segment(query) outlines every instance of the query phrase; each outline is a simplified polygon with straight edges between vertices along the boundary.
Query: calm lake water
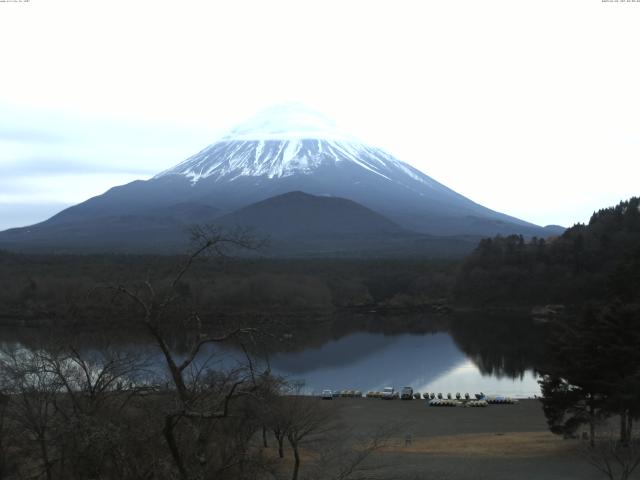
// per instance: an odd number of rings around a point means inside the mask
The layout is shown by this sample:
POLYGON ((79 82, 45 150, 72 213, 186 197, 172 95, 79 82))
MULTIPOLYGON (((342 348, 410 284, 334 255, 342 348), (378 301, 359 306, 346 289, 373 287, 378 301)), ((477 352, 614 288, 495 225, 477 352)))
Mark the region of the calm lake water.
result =
POLYGON ((521 397, 530 397, 541 394, 536 376, 531 369, 514 378, 496 373, 483 374, 478 366, 457 347, 449 333, 387 335, 376 333, 359 332, 329 342, 318 348, 310 348, 300 352, 278 354, 272 357, 270 362, 274 371, 292 380, 303 380, 308 392, 317 392, 325 388, 334 390, 355 389, 363 391, 380 390, 387 386, 392 386, 398 389, 404 386, 411 386, 419 392, 448 392, 500 394, 521 397))
MULTIPOLYGON (((534 347, 543 343, 539 334, 539 326, 527 319, 500 318, 486 319, 415 319, 374 317, 364 319, 340 319, 314 328, 314 324, 285 335, 288 340, 276 348, 272 344, 268 355, 257 355, 262 368, 268 363, 273 372, 292 381, 303 381, 306 393, 317 393, 326 388, 334 390, 355 389, 365 392, 391 386, 397 389, 408 385, 421 392, 502 394, 522 398, 541 395, 534 366, 540 357, 539 349, 534 347)), ((231 346, 209 345, 200 352, 199 360, 214 368, 231 368, 246 361, 243 351, 231 346)), ((160 352, 152 343, 143 340, 132 343, 123 341, 120 348, 147 353, 156 372, 164 370, 165 364, 160 352)), ((29 347, 39 344, 37 332, 30 330, 31 336, 26 342, 17 335, 12 341, 29 347)), ((86 343, 79 348, 91 351, 94 347, 81 340, 75 340, 86 343)), ((4 333, 2 340, 12 342, 4 333)))

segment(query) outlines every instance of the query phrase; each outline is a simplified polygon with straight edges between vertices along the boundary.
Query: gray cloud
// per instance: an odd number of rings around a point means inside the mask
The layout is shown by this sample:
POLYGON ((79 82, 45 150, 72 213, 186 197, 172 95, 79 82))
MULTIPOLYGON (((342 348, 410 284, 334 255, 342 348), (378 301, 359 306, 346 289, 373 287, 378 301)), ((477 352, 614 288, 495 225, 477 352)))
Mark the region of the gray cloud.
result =
POLYGON ((59 143, 65 141, 64 137, 45 131, 31 129, 15 128, 0 126, 0 141, 6 141, 31 144, 44 144, 59 143))
POLYGON ((0 177, 48 176, 72 174, 76 175, 95 174, 127 174, 147 176, 158 172, 141 166, 131 165, 124 165, 116 164, 112 165, 101 163, 92 163, 75 159, 56 158, 46 157, 32 157, 25 159, 17 160, 6 162, 0 162, 0 177))

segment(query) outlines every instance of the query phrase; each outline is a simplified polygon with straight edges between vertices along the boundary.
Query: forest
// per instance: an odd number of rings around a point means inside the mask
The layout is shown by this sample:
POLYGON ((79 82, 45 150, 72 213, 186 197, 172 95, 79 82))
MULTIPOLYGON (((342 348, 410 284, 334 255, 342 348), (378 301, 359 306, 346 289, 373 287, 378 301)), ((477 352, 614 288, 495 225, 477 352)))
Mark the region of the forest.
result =
POLYGON ((635 197, 614 207, 603 209, 593 214, 588 224, 578 224, 566 230, 562 236, 546 239, 534 238, 527 240, 520 236, 495 237, 482 240, 476 249, 462 264, 456 279, 453 295, 457 301, 479 305, 539 304, 558 303, 570 305, 578 305, 588 300, 606 302, 615 298, 625 302, 637 302, 640 296, 640 199, 635 197))
MULTIPOLYGON (((203 311, 238 316, 262 315, 266 312, 272 315, 326 314, 347 309, 380 309, 419 310, 437 308, 447 302, 454 281, 457 264, 447 260, 440 261, 400 259, 242 259, 207 257, 193 265, 192 275, 181 282, 182 293, 198 300, 203 311)), ((73 313, 81 306, 89 307, 97 305, 95 295, 99 286, 122 283, 167 282, 186 257, 104 255, 78 256, 40 256, 6 253, 0 253, 0 324, 8 325, 18 324, 24 326, 39 324, 60 325, 78 322, 73 313)), ((97 311, 91 320, 84 318, 88 322, 101 322, 102 318, 97 311)), ((118 322, 112 315, 106 322, 118 322)))

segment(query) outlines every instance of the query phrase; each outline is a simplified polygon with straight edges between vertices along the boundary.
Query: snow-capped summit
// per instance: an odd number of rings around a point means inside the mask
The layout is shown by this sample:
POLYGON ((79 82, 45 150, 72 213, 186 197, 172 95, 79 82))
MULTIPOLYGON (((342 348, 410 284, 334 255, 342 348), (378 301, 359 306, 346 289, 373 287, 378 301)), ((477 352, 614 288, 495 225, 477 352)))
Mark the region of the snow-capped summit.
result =
POLYGON ((334 121, 325 115, 296 102, 276 105, 265 109, 229 131, 221 140, 228 141, 253 140, 289 140, 311 138, 317 139, 351 141, 357 141, 356 138, 339 129, 334 121))
POLYGON ((233 181, 240 177, 254 177, 279 178, 297 174, 309 174, 319 168, 344 163, 351 163, 385 179, 409 186, 403 176, 437 188, 438 184, 409 165, 399 160, 382 150, 365 144, 347 133, 339 130, 334 122, 324 115, 297 104, 284 104, 267 109, 233 129, 218 141, 174 167, 158 174, 155 179, 170 175, 181 175, 186 177, 194 184, 205 178, 211 178, 216 181, 233 181))

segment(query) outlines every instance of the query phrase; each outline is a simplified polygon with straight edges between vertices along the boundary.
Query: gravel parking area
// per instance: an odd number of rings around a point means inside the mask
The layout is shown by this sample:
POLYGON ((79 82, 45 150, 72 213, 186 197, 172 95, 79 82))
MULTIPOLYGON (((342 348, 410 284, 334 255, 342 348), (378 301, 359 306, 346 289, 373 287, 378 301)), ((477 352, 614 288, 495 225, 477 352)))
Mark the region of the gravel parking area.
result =
POLYGON ((382 425, 397 425, 398 429, 388 446, 371 459, 379 468, 379 478, 418 479, 457 479, 464 480, 499 479, 564 480, 569 479, 594 480, 604 478, 578 454, 579 441, 562 439, 549 433, 540 403, 536 400, 524 400, 514 405, 493 405, 483 408, 445 407, 429 407, 424 400, 395 400, 338 398, 330 401, 338 411, 342 422, 352 431, 364 435, 372 433, 382 425))

